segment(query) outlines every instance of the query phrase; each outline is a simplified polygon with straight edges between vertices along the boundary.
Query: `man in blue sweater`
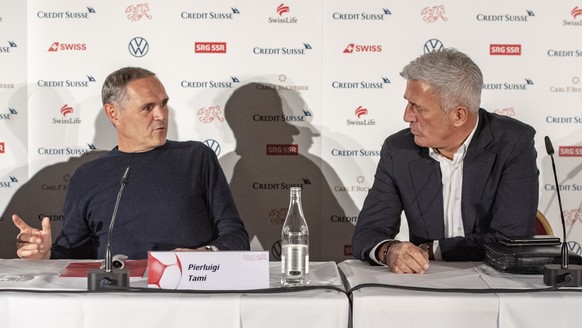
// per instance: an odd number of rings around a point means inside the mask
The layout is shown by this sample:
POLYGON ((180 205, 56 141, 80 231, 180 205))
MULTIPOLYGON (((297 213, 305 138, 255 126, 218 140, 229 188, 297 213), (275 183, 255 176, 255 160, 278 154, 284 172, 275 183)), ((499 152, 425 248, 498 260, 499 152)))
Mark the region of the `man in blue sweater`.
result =
POLYGON ((53 244, 49 219, 44 217, 41 229, 31 228, 18 215, 13 215, 13 221, 20 230, 17 240, 17 254, 20 258, 33 259, 65 258, 78 259, 104 258, 107 243, 109 227, 121 178, 129 166, 131 172, 121 200, 112 234, 111 244, 114 253, 127 255, 129 259, 145 259, 148 251, 223 250, 249 250, 248 235, 238 213, 225 177, 214 152, 200 142, 175 142, 166 139, 168 123, 168 97, 164 87, 155 74, 142 68, 126 67, 114 72, 107 77, 102 90, 104 111, 116 129, 119 145, 106 155, 80 166, 71 179, 64 207, 64 221, 62 230, 53 244))

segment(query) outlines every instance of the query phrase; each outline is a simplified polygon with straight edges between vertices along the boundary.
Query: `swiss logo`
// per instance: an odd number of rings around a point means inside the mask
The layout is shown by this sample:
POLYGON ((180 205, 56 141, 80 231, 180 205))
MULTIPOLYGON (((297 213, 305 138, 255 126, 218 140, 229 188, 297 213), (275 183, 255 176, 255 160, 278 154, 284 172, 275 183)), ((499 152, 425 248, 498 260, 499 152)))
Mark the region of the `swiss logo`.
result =
POLYGON ((84 43, 69 43, 53 42, 51 46, 49 47, 47 51, 49 52, 66 51, 84 51, 87 49, 87 45, 84 43))

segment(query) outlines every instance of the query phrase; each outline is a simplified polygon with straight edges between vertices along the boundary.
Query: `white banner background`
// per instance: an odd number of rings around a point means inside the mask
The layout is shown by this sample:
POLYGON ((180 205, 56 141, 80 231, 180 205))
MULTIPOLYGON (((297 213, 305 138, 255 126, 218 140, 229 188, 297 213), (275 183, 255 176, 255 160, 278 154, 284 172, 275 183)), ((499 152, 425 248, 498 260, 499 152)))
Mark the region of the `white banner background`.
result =
POLYGON ((543 137, 550 136, 557 151, 556 159, 569 240, 582 242, 582 62, 582 1, 414 1, 265 1, 187 0, 134 2, 130 1, 2 0, 0 10, 0 257, 14 257, 14 241, 17 231, 9 217, 16 212, 38 227, 42 216, 50 215, 55 235, 61 227, 63 201, 70 176, 78 165, 117 145, 114 131, 101 112, 100 88, 107 74, 123 66, 142 66, 157 73, 171 98, 170 139, 206 141, 216 150, 251 236, 254 250, 266 249, 275 260, 280 250, 276 244, 288 204, 288 186, 298 184, 303 186, 303 203, 311 233, 311 260, 341 260, 350 257, 353 226, 373 178, 384 138, 407 126, 402 120, 404 81, 398 73, 409 61, 436 46, 454 47, 470 55, 483 71, 485 80, 482 108, 514 117, 535 127, 540 175, 540 210, 548 217, 555 234, 561 236, 560 218, 550 160, 545 151, 543 137), (147 54, 138 58, 130 53, 130 41, 137 37, 147 40, 147 54), (196 53, 195 42, 215 42, 223 45, 225 52, 196 53), (299 150, 295 156, 274 154, 273 151, 299 150), (491 53, 496 44, 507 53, 502 55, 491 53), (517 49, 519 54, 506 54, 517 49))

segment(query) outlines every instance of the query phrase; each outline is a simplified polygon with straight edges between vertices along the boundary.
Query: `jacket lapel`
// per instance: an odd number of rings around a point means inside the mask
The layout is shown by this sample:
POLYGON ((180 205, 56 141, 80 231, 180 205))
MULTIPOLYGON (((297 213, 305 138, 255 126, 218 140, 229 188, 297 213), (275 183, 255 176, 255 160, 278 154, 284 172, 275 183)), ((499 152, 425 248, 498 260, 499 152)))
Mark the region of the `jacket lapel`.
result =
POLYGON ((420 159, 409 162, 409 168, 414 190, 417 197, 417 203, 421 216, 424 221, 427 230, 426 235, 433 239, 438 239, 444 236, 443 200, 441 175, 439 163, 429 157, 427 149, 421 149, 422 154, 420 159))
POLYGON ((488 120, 482 109, 480 109, 479 125, 470 144, 465 158, 463 162, 463 176, 462 199, 462 217, 464 226, 465 234, 470 234, 473 230, 478 216, 477 209, 479 207, 474 205, 479 203, 482 197, 488 178, 496 159, 496 154, 486 149, 487 145, 493 141, 493 137, 488 120))

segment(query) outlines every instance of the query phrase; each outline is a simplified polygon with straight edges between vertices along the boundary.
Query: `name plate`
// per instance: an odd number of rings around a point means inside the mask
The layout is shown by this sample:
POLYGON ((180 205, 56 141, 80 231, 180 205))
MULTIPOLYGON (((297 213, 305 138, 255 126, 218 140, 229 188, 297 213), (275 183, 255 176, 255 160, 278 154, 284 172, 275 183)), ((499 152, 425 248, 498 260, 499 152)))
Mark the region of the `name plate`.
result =
POLYGON ((148 255, 148 288, 187 290, 236 290, 269 288, 269 262, 268 251, 255 251, 181 252, 166 251, 166 252, 151 251, 148 255))

